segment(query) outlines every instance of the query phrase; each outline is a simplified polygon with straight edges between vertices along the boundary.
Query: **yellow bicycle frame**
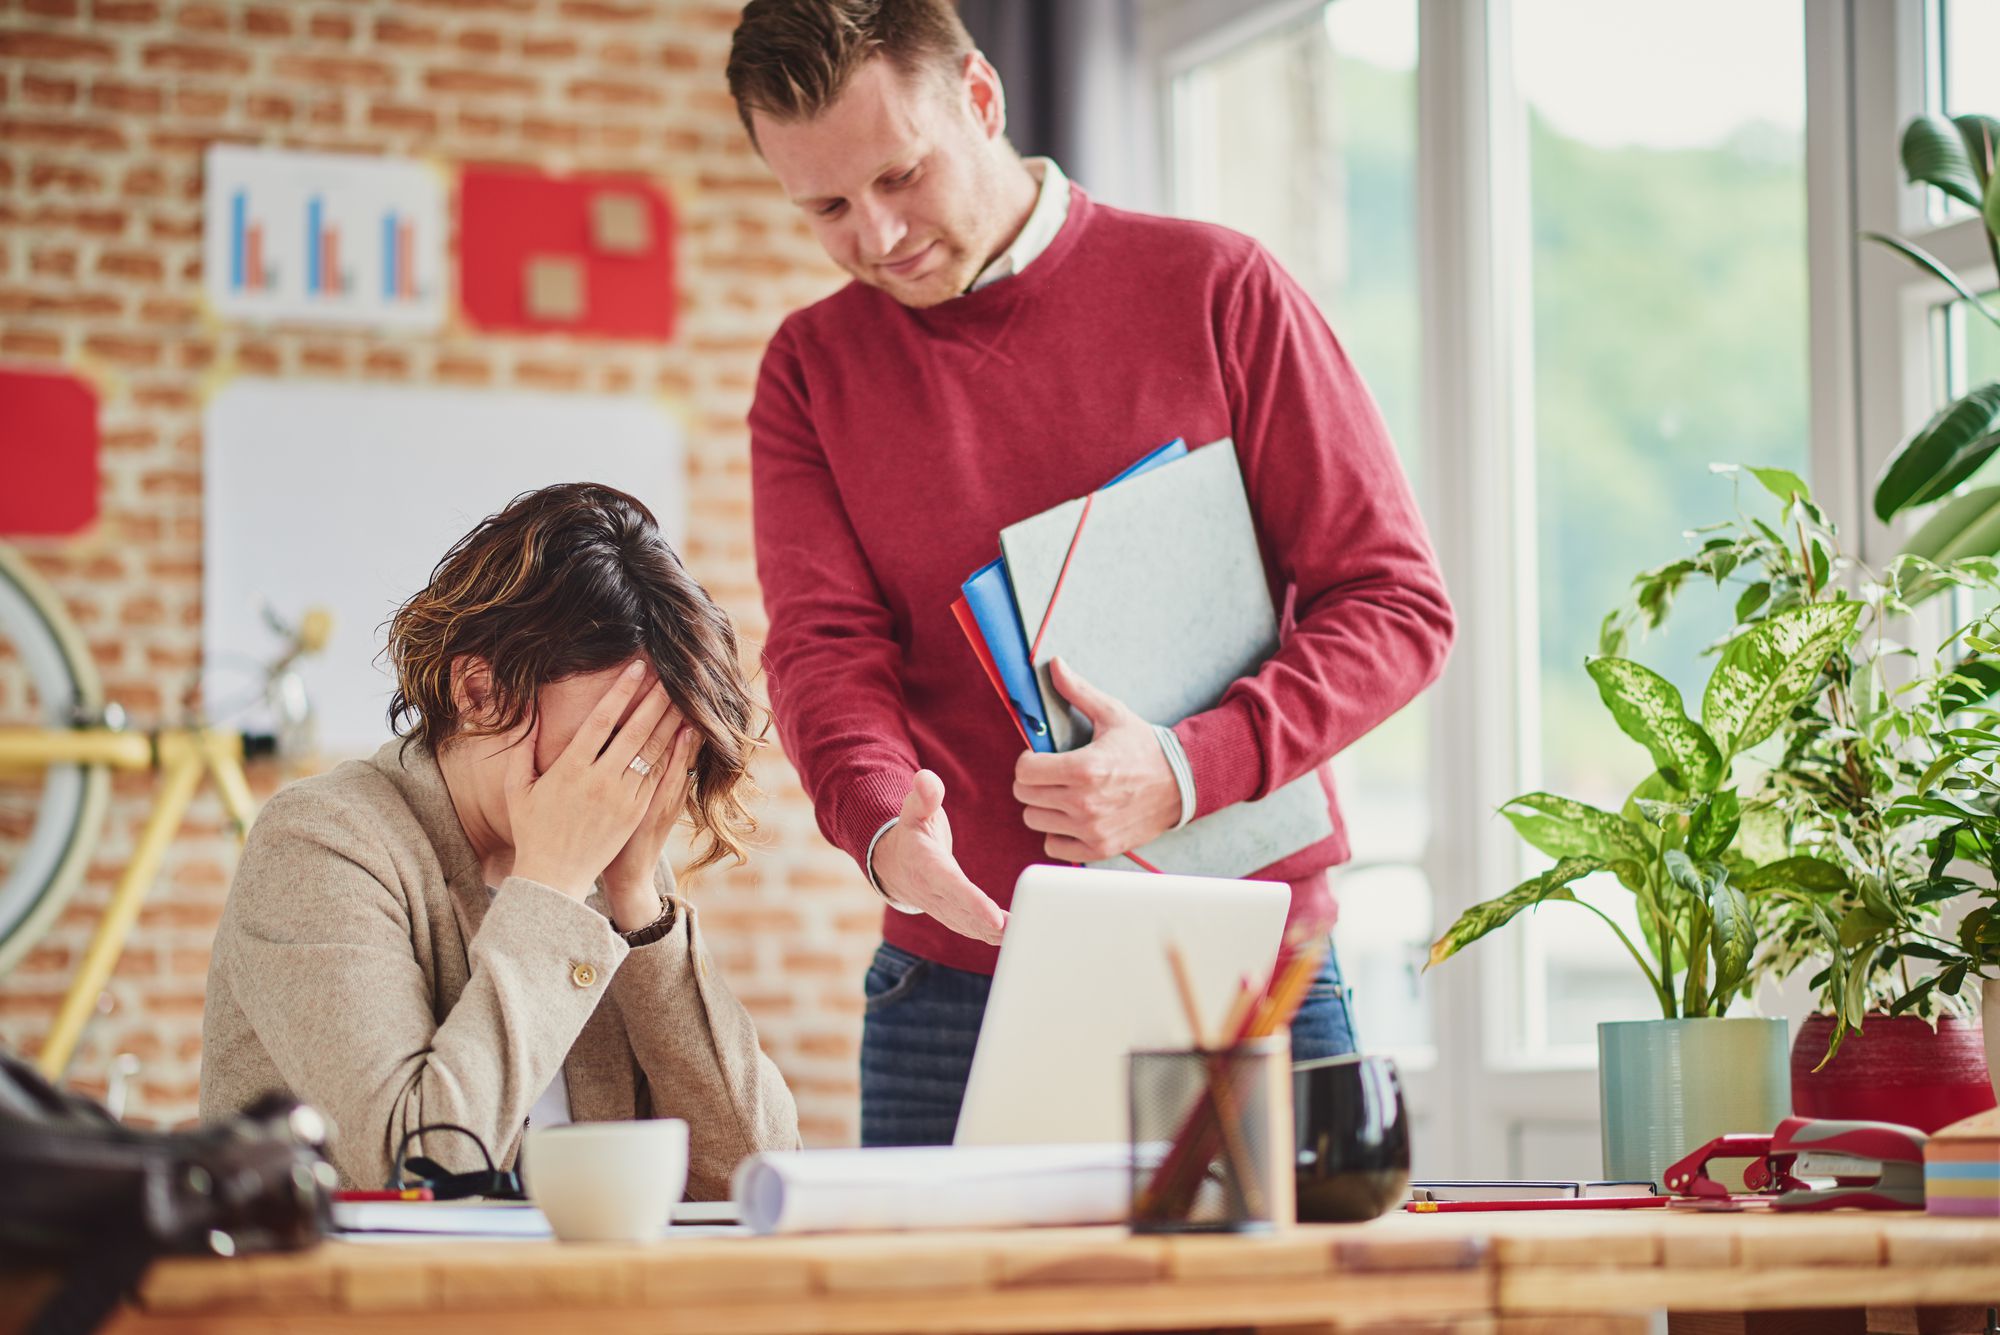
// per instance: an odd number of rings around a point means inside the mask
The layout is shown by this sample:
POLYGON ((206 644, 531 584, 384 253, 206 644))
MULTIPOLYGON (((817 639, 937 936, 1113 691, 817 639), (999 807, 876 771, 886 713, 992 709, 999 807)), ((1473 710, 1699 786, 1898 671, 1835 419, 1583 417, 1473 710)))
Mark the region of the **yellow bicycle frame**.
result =
POLYGON ((247 834, 256 807, 242 766, 243 742, 239 732, 214 729, 169 729, 149 734, 109 729, 38 729, 0 728, 0 770, 35 770, 58 764, 105 765, 119 770, 156 770, 164 776, 141 834, 68 989, 36 1065, 52 1081, 65 1071, 87 1022, 111 976, 148 890, 206 772, 211 775, 240 842, 247 834))

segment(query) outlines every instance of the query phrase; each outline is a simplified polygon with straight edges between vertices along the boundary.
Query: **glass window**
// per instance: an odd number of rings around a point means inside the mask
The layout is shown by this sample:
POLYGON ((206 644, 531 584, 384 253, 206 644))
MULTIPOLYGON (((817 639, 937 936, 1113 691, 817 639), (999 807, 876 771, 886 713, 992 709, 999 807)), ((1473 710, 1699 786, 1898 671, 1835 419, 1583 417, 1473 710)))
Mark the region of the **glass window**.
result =
MULTIPOLYGON (((1633 574, 1685 553, 1684 530, 1729 513, 1731 490, 1707 465, 1738 462, 1806 471, 1808 406, 1803 27, 1797 0, 1686 0, 1672 7, 1605 6, 1581 0, 1514 0, 1514 52, 1528 143, 1537 581, 1539 756, 1529 756, 1527 784, 1615 809, 1651 766, 1644 751, 1615 728, 1584 668, 1604 615, 1626 597, 1633 574)), ((1599 1021, 1659 1014, 1634 966, 1594 917, 1557 906, 1532 915, 1513 939, 1523 959, 1519 1040, 1537 1058, 1585 1057, 1599 1021)), ((1702 650, 1728 625, 1736 591, 1688 595, 1667 628, 1631 651, 1674 681, 1697 712, 1709 665, 1702 650)), ((1613 884, 1585 892, 1631 924, 1631 897, 1613 884)))
MULTIPOLYGON (((1424 480, 1418 410, 1420 360, 1416 241, 1416 0, 1336 0, 1301 21, 1195 65, 1175 79, 1172 100, 1174 207, 1177 213, 1233 227, 1258 239, 1314 299, 1369 384, 1421 496, 1424 480)), ((1342 914, 1337 935, 1365 1043, 1421 1064, 1430 1058, 1432 1027, 1417 975, 1434 930, 1431 889, 1421 864, 1430 835, 1426 783, 1429 710, 1420 700, 1339 757, 1336 767, 1355 860, 1336 881, 1342 914)))
POLYGON ((1973 114, 2000 115, 2000 78, 1996 78, 1993 62, 1995 52, 2000 51, 2000 4, 1992 0, 1941 0, 1942 38, 1939 44, 1942 76, 1939 100, 1947 115, 1973 114))

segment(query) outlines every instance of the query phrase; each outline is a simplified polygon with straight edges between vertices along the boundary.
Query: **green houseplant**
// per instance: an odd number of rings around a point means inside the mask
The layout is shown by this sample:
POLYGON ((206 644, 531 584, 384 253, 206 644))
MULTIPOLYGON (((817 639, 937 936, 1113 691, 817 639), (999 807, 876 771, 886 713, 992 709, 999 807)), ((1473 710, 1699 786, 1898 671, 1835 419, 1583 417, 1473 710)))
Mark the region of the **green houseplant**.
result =
MULTIPOLYGON (((1638 966, 1661 1009, 1661 1020, 1599 1025, 1600 1085, 1607 1174, 1658 1179, 1667 1165, 1712 1135, 1775 1124, 1791 1111, 1785 1021, 1725 1017, 1732 1004, 1755 989, 1759 946, 1774 930, 1783 904, 1840 891, 1849 881, 1839 864, 1787 849, 1769 834, 1778 821, 1774 799, 1753 789, 1754 767, 1738 763, 1779 733, 1803 704, 1827 688, 1828 665, 1848 659, 1866 607, 1828 581, 1833 553, 1806 547, 1799 587, 1768 579, 1738 600, 1738 626, 1719 648, 1700 701, 1700 721, 1690 716, 1678 689, 1652 669, 1616 651, 1591 659, 1586 668, 1620 730, 1642 746, 1653 764, 1616 814, 1550 793, 1531 793, 1504 804, 1501 812, 1532 847, 1558 860, 1552 868, 1462 915, 1431 948, 1433 965, 1543 902, 1573 902, 1601 916, 1638 966), (1577 882, 1604 873, 1632 894, 1640 941, 1574 892, 1577 882)), ((1638 614, 1657 624, 1686 580, 1705 575, 1720 584, 1742 567, 1748 544, 1716 534, 1694 556, 1639 577, 1638 614)), ((1811 504, 1799 479, 1781 470, 1752 470, 1754 476, 1795 510, 1811 504)), ((1627 619, 1616 613, 1606 624, 1603 648, 1623 649, 1627 619)), ((1753 520, 1758 541, 1785 546, 1777 530, 1753 520)))
MULTIPOLYGON (((1697 533, 1698 550, 1636 578, 1632 603, 1608 616, 1590 672, 1621 730, 1645 747, 1655 766, 1616 815, 1540 792, 1511 801, 1501 810, 1528 843, 1558 861, 1553 868, 1463 915, 1432 949, 1435 964, 1534 905, 1552 901, 1584 903, 1570 888, 1585 877, 1606 872, 1631 892, 1644 946, 1610 923, 1659 1000, 1662 1021, 1599 1027, 1608 1173, 1630 1172, 1644 1155, 1651 1175, 1685 1150, 1712 1116, 1716 1134, 1771 1122, 1791 1111, 1781 1076, 1763 1086, 1761 1108, 1718 1111, 1704 1090, 1662 1086, 1659 1069, 1765 1071, 1784 1046, 1783 1021, 1730 1020, 1737 1029, 1764 1026, 1763 1046, 1693 1054, 1675 1048, 1724 1042, 1719 1019, 1763 977, 1782 977, 1811 963, 1825 1023, 1811 1026, 1791 1069, 1812 1071, 1865 1016, 1908 991, 1912 974, 1941 962, 1924 929, 1942 892, 1930 872, 1925 816, 1900 804, 1934 763, 1940 699, 1962 678, 1888 668, 1909 653, 1889 640, 1885 627, 1907 607, 1907 591, 1982 578, 1991 562, 1941 567, 1918 558, 1901 559, 1880 579, 1854 567, 1801 480, 1785 470, 1746 470, 1783 505, 1776 523, 1744 513, 1697 533), (1734 625, 1719 643, 1696 723, 1669 682, 1624 655, 1635 627, 1658 627, 1691 584, 1734 590, 1734 625), (1645 1104, 1674 1111, 1648 1122, 1645 1104)), ((1928 1014, 1950 1006, 1949 999, 1929 995, 1916 1002, 1928 1014)))
POLYGON ((1845 651, 1824 663, 1819 687, 1794 709, 1771 740, 1769 763, 1747 788, 1750 804, 1770 821, 1745 847, 1754 860, 1787 853, 1817 860, 1813 883, 1777 890, 1756 971, 1774 979, 1806 970, 1818 1005, 1798 1034, 1792 1061, 1794 1111, 1807 1115, 1908 1122, 1930 1131, 1991 1105, 1978 1035, 1939 934, 1939 909, 1958 892, 1933 866, 1932 848, 1950 813, 1911 800, 1954 767, 1945 720, 1994 689, 2000 673, 1954 636, 1937 654, 1923 654, 1895 640, 1915 602, 1949 586, 1992 587, 1993 562, 1980 556, 1942 565, 1908 553, 1874 573, 1843 554, 1837 534, 1795 478, 1772 489, 1791 498, 1777 527, 1743 514, 1704 531, 1699 553, 1639 578, 1634 606, 1607 622, 1606 642, 1617 642, 1633 622, 1663 620, 1681 584, 1707 575, 1736 585, 1738 625, 1806 601, 1849 598, 1866 608, 1845 651))
POLYGON ((1920 1006, 1939 996, 1957 997, 1969 978, 1980 979, 1985 1054, 1995 1096, 2000 1092, 2000 1032, 2000 713, 1987 698, 1992 690, 1989 660, 2000 658, 2000 612, 1990 612, 1962 634, 1968 653, 1957 674, 1971 700, 1939 737, 1942 748, 1938 761, 1901 805, 1910 814, 1939 824, 1931 849, 1931 893, 1964 910, 1948 936, 1931 935, 1926 942, 1940 966, 1936 973, 1912 985, 1893 1007, 1896 1011, 1920 1006))

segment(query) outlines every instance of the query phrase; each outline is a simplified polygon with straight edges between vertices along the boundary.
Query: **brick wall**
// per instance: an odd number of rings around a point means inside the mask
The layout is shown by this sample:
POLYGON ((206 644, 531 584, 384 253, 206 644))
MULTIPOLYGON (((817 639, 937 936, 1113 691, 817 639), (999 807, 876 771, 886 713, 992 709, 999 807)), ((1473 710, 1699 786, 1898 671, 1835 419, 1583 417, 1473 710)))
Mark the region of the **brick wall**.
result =
MULTIPOLYGON (((104 444, 100 523, 74 540, 20 542, 83 629, 110 694, 143 723, 170 709, 199 654, 201 525, 200 422, 203 396, 228 375, 662 394, 679 404, 688 425, 689 564, 753 644, 764 634, 751 557, 745 418, 761 348, 783 313, 832 289, 839 279, 747 146, 721 76, 736 7, 723 0, 352 0, 217 4, 156 0, 0 0, 0 360, 68 365, 98 381, 104 444), (654 174, 667 183, 679 217, 680 322, 672 344, 657 346, 482 335, 459 327, 422 337, 217 325, 200 316, 201 151, 214 141, 427 155, 446 160, 654 174)), ((823 843, 789 766, 773 749, 759 769, 769 847, 747 870, 712 874, 696 889, 722 965, 796 1090, 809 1143, 854 1140, 860 974, 876 937, 878 911, 851 863, 823 843)), ((129 1111, 140 1119, 175 1122, 195 1112, 204 969, 235 854, 213 797, 203 796, 176 846, 74 1069, 80 1083, 100 1083, 113 1054, 132 1052, 142 1063, 129 1111)), ((149 803, 150 779, 124 776, 86 885, 54 932, 0 984, 0 1044, 34 1050, 149 803)))

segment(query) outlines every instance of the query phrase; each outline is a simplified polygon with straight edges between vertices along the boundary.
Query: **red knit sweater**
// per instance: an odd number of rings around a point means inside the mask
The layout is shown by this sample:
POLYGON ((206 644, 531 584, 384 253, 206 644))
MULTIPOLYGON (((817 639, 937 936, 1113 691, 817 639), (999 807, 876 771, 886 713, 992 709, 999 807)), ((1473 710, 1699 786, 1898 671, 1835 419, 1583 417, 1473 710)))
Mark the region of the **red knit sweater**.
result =
MULTIPOLYGON (((940 774, 957 857, 969 878, 1005 907, 1021 869, 1047 858, 1010 791, 1020 739, 949 612, 961 579, 996 554, 999 528, 1099 486, 1160 442, 1182 435, 1193 447, 1226 435, 1235 439, 1276 605, 1290 608, 1278 654, 1210 709, 1177 725, 1195 780, 1199 814, 1264 794, 1317 766, 1333 806, 1329 758, 1396 711, 1438 675, 1453 632, 1452 616, 1415 502, 1363 382, 1309 299, 1255 242, 1223 228, 1114 210, 1075 189, 1069 216, 1053 243, 1020 274, 925 310, 856 283, 787 319, 766 351, 751 417, 756 556, 770 625, 766 656, 777 729, 829 840, 861 862, 873 833, 897 812, 918 767, 940 774)), ((991 973, 998 953, 920 916, 885 914, 888 942, 952 967, 991 973)), ((1349 856, 1337 806, 1330 837, 1260 873, 1326 896, 1323 869, 1349 856)))

